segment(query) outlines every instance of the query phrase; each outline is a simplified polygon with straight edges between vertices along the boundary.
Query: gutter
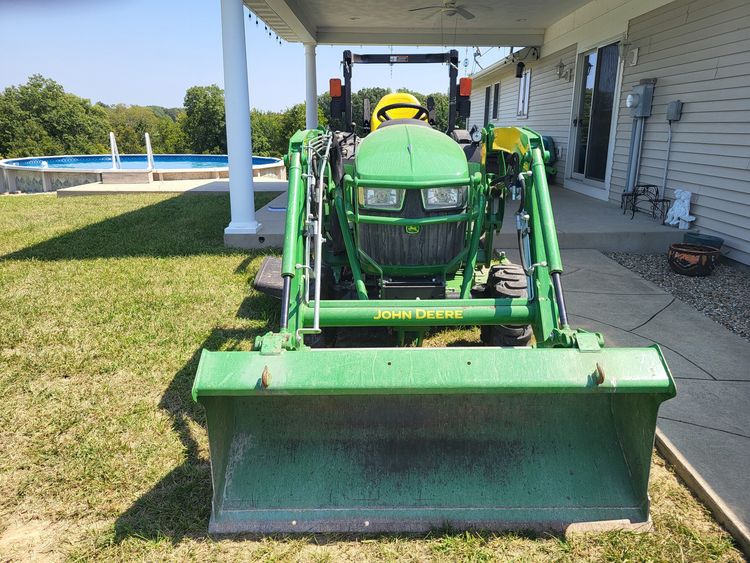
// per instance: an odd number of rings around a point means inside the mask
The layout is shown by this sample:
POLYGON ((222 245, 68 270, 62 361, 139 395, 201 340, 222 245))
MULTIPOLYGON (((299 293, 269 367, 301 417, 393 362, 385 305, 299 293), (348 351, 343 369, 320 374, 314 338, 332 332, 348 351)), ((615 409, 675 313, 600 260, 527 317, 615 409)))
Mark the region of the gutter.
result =
POLYGON ((497 71, 504 69, 509 65, 514 64, 520 61, 526 61, 530 56, 532 60, 539 60, 540 47, 532 46, 528 47, 524 47, 518 51, 512 53, 500 60, 494 63, 488 67, 470 76, 476 81, 481 82, 483 78, 487 77, 497 71))

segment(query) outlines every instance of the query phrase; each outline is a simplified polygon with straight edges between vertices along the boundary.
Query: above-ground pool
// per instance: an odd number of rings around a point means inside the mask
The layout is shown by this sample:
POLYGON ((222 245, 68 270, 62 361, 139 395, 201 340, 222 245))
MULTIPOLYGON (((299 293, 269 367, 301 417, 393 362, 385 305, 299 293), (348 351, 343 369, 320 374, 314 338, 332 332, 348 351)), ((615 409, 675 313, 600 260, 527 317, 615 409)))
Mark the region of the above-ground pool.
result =
MULTIPOLYGON (((149 169, 146 155, 121 155, 119 168, 113 168, 111 155, 88 155, 31 157, 0 160, 0 192, 38 192, 55 191, 62 188, 94 182, 111 183, 147 183, 155 180, 160 181, 192 179, 216 179, 228 177, 228 155, 170 154, 155 154, 153 168, 149 169)), ((253 156, 253 176, 285 179, 285 168, 281 159, 267 157, 253 156)))

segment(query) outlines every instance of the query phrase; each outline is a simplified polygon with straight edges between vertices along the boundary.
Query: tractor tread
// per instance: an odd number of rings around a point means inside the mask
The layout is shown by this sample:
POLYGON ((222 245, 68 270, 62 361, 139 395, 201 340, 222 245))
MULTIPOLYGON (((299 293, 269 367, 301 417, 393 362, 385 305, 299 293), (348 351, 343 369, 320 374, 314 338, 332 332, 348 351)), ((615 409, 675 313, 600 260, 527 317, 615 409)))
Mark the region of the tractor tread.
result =
MULTIPOLYGON (((527 279, 526 274, 521 266, 509 263, 492 266, 490 271, 487 284, 477 284, 472 290, 472 294, 482 286, 485 286, 482 294, 477 296, 489 297, 522 298, 527 297, 527 279)), ((534 334, 530 325, 485 325, 480 328, 481 339, 485 345, 506 347, 521 346, 527 346, 534 334)))

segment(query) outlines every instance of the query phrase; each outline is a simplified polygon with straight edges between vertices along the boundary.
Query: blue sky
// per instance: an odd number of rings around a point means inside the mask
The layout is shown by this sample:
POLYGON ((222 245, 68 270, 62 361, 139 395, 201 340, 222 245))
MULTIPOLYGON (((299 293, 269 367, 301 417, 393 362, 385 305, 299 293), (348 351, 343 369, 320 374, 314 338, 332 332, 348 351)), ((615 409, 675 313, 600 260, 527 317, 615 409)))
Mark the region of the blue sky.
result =
MULTIPOLYGON (((25 82, 29 75, 39 73, 58 81, 70 92, 104 103, 153 104, 171 107, 181 106, 185 90, 192 85, 223 84, 222 69, 219 0, 0 0, 0 52, 2 56, 0 88, 25 82)), ((247 18, 246 26, 250 81, 251 106, 266 110, 280 110, 304 99, 304 62, 302 45, 285 43, 279 45, 263 28, 247 18)), ((435 65, 355 67, 353 82, 355 90, 364 86, 405 87, 427 93, 447 90, 447 70, 435 65)), ((355 52, 390 52, 388 47, 355 46, 317 46, 318 92, 326 91, 329 77, 341 76, 340 63, 342 51, 347 48, 355 52)), ((416 52, 443 51, 444 47, 393 47, 394 52, 416 52)), ((473 48, 459 47, 460 58, 469 60, 468 68, 461 67, 461 76, 473 66, 473 48)), ((486 66, 504 54, 496 47, 480 60, 486 66)))

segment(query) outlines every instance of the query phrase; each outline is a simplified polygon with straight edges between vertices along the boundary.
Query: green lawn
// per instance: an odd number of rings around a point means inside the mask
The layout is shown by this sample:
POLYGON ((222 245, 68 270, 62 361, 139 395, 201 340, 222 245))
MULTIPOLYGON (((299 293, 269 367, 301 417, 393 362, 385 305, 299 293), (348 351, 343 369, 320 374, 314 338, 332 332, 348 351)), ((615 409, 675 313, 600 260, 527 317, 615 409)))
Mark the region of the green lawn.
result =
MULTIPOLYGON (((441 560, 445 561, 526 560, 741 560, 729 537, 659 460, 655 462, 651 490, 655 528, 654 534, 609 533, 566 540, 552 537, 530 538, 514 535, 435 534, 421 538, 389 536, 376 538, 332 536, 213 540, 206 535, 211 490, 206 437, 201 409, 189 397, 200 348, 249 348, 254 336, 278 325, 277 303, 249 287, 262 255, 226 249, 221 234, 228 221, 228 197, 143 195, 65 198, 50 196, 0 197, 0 457, 0 561, 19 559, 206 560, 441 560)), ((477 338, 473 331, 458 331, 457 339, 477 338)))

